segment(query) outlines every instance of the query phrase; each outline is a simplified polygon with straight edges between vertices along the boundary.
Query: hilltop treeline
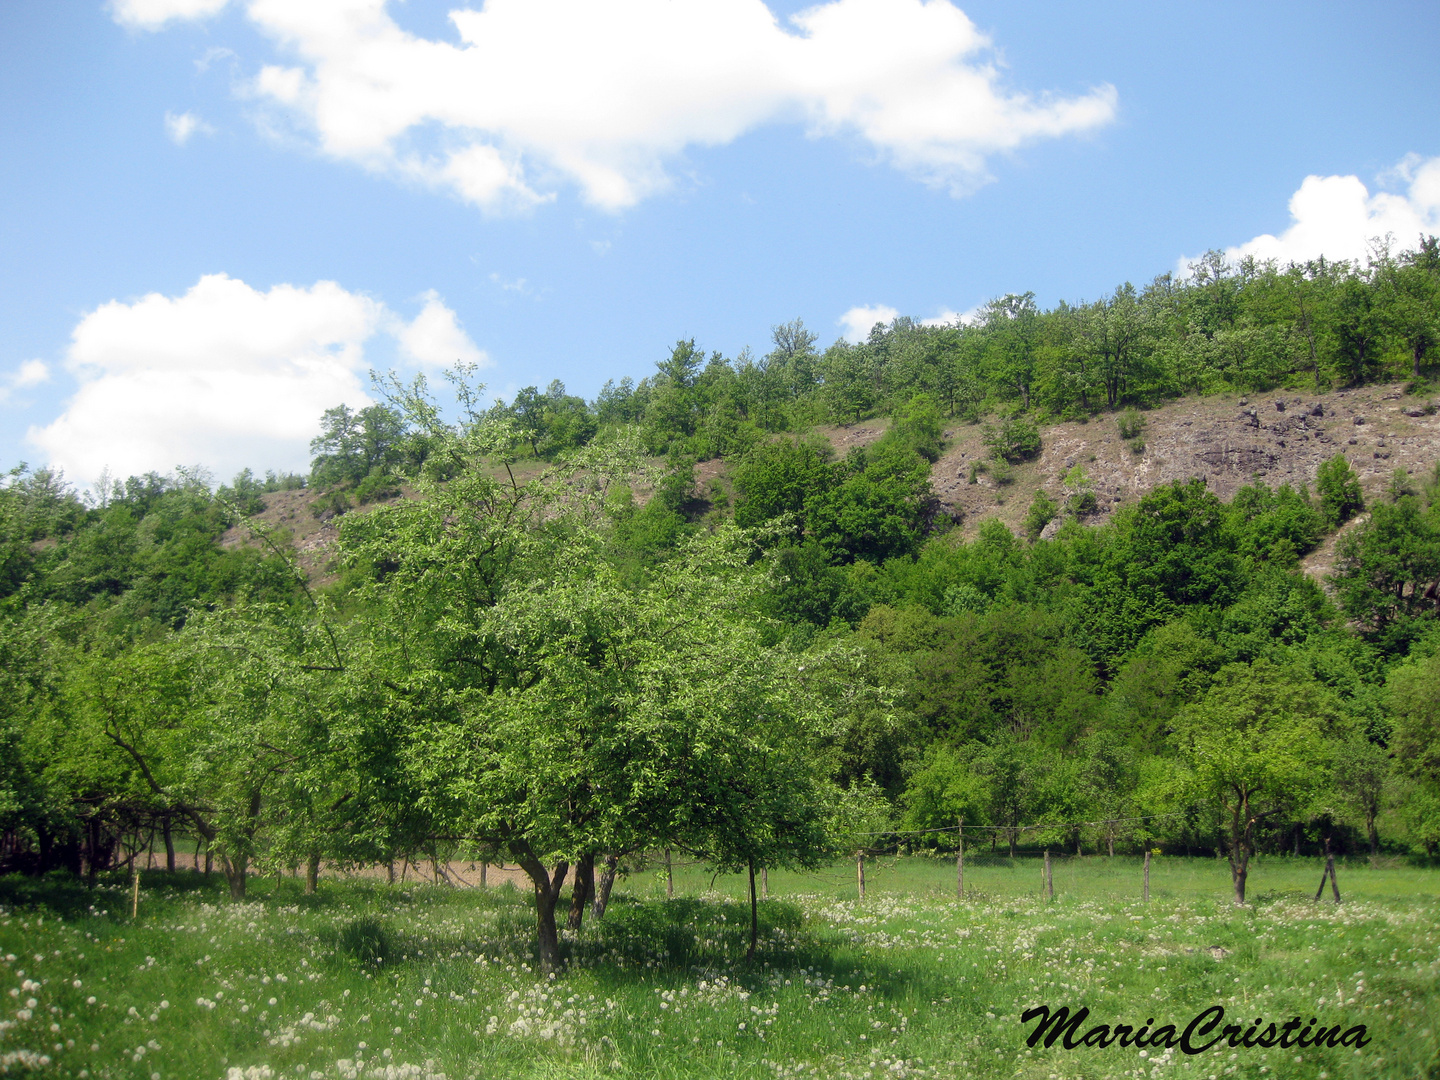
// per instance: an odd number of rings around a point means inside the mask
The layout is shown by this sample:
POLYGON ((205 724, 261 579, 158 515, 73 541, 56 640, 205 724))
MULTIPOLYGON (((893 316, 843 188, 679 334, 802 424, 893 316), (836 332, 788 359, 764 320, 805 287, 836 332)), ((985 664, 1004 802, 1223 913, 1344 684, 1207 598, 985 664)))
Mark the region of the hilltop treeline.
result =
POLYGON ((517 862, 536 880, 543 954, 566 875, 584 895, 629 852, 672 843, 724 867, 796 865, 964 821, 1004 851, 1039 844, 1109 852, 1134 844, 1229 853, 1240 898, 1252 853, 1340 848, 1432 852, 1440 836, 1440 475, 1396 475, 1386 496, 1368 508, 1343 456, 1323 465, 1312 489, 1250 485, 1224 504, 1199 481, 1166 485, 1088 527, 1095 496, 1082 469, 1068 473, 1063 502, 1037 492, 1021 537, 992 520, 965 542, 929 488, 950 415, 985 423, 994 469, 1036 454, 1039 419, 1145 406, 1185 392, 1347 384, 1407 373, 1422 392, 1440 308, 1440 246, 1429 240, 1401 258, 1278 269, 1206 258, 1191 276, 1041 313, 1028 295, 994 301, 971 326, 922 327, 903 319, 820 353, 801 323, 777 327, 769 355, 728 361, 683 341, 640 383, 611 383, 590 403, 553 384, 486 408, 459 374, 458 421, 448 423, 423 384, 390 383, 383 404, 325 413, 309 478, 242 475, 215 492, 196 475, 136 477, 81 498, 52 474, 16 469, 1 490, 0 856, 13 868, 96 873, 158 836, 171 846, 181 834, 221 861, 238 896, 248 868, 380 862, 458 849, 517 862), (294 567, 283 531, 236 540, 273 491, 309 485, 315 514, 339 519, 334 585, 316 591, 294 567), (880 440, 838 459, 813 426, 882 414, 892 419, 880 440), (1299 558, 1363 511, 1341 539, 1332 594, 1299 571, 1299 558), (721 456, 730 481, 697 487, 696 462, 721 456))

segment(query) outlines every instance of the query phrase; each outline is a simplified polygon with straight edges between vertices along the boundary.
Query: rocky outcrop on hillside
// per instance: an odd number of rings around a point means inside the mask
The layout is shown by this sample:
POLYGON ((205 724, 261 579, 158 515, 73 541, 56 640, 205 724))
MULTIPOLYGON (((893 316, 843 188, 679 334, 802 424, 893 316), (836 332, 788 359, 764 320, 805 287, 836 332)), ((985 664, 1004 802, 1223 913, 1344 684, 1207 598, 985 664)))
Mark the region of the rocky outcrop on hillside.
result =
MULTIPOLYGON (((1200 476, 1217 496, 1228 501, 1241 486, 1259 479, 1271 486, 1313 484, 1320 462, 1343 452, 1362 479, 1367 503, 1383 496, 1397 467, 1412 475, 1429 472, 1440 458, 1440 402, 1407 394, 1399 384, 1317 394, 1278 393, 1245 397, 1237 395, 1186 398, 1143 413, 1144 427, 1137 439, 1122 440, 1115 414, 1041 427, 1042 449, 1037 459, 1013 467, 1006 482, 999 482, 988 464, 971 479, 972 467, 988 461, 983 425, 954 422, 945 433, 945 451, 932 469, 932 484, 945 510, 960 521, 964 536, 973 536, 986 518, 997 518, 1018 533, 1036 489, 1043 489, 1060 504, 1066 497, 1065 477, 1077 464, 1083 469, 1096 495, 1095 511, 1084 518, 1087 524, 1103 524, 1115 510, 1161 484, 1200 476)), ((259 523, 293 545, 296 561, 313 585, 333 581, 337 523, 333 518, 317 519, 311 510, 317 493, 303 490, 267 494, 259 523)), ((819 430, 840 455, 879 440, 890 423, 884 418, 819 430)), ((716 460, 696 467, 697 485, 703 495, 713 483, 728 489, 726 463, 716 460)), ((1335 538, 1330 536, 1304 563, 1310 572, 1323 577, 1333 560, 1335 538)), ((242 524, 226 534, 225 544, 255 543, 252 531, 242 524)), ((544 467, 534 462, 526 474, 544 467)), ((642 503, 649 492, 636 492, 642 503)))
POLYGON ((1014 467, 1008 484, 980 471, 970 483, 971 467, 987 457, 980 426, 957 425, 947 432, 947 450, 932 470, 932 482, 945 508, 962 519, 965 534, 973 534, 983 519, 996 516, 1017 531, 1037 488, 1063 502, 1065 475, 1076 465, 1082 466, 1096 493, 1096 510, 1086 521, 1100 524, 1118 507, 1165 483, 1200 476, 1217 496, 1228 501, 1239 487, 1259 479, 1273 486, 1313 484, 1319 463, 1342 452, 1359 474, 1368 501, 1382 495, 1398 467, 1413 475, 1430 470, 1440 458, 1440 414, 1427 399, 1408 395, 1398 385, 1368 387, 1325 394, 1277 393, 1246 398, 1238 395, 1188 398, 1142 413, 1145 427, 1137 440, 1122 440, 1114 414, 1041 427, 1042 451, 1036 460, 1014 467))

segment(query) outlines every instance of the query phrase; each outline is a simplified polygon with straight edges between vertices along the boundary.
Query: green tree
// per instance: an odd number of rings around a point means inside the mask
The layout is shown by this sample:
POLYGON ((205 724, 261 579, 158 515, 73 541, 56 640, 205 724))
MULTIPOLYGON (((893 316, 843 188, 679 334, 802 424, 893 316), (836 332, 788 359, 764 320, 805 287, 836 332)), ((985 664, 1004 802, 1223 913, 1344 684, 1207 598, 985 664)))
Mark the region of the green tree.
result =
POLYGON ((800 522, 807 498, 830 488, 835 482, 836 470, 831 463, 832 452, 827 444, 819 440, 782 438, 756 446, 734 469, 734 483, 739 499, 735 511, 735 523, 748 527, 765 523, 783 514, 793 514, 800 522))
POLYGON ((1398 770, 1422 783, 1440 795, 1440 650, 1425 656, 1417 650, 1417 654, 1392 669, 1387 679, 1387 698, 1394 720, 1394 729, 1391 744, 1398 770))
MULTIPOLYGON (((370 682, 395 717, 423 810, 452 834, 506 853, 533 881, 541 968, 553 972, 561 962, 554 910, 570 867, 592 865, 597 854, 672 843, 705 851, 718 860, 782 857, 782 838, 805 836, 801 811, 816 804, 810 794, 792 786, 811 775, 800 767, 819 701, 804 693, 793 656, 765 645, 755 609, 768 565, 747 562, 754 543, 732 526, 698 538, 638 581, 626 581, 610 561, 604 504, 607 488, 635 472, 638 446, 620 443, 589 448, 570 469, 521 484, 496 480, 477 467, 459 469, 444 485, 420 477, 416 499, 378 510, 342 530, 342 551, 361 565, 387 566, 384 578, 362 588, 370 682), (743 823, 754 832, 750 841, 712 842, 743 823)), ((453 439, 447 451, 464 458, 484 453, 490 436, 483 426, 453 439)))
POLYGON ((1440 341, 1440 272, 1428 269, 1419 258, 1413 258, 1404 264, 1391 268, 1383 280, 1390 321, 1410 355, 1412 378, 1420 379, 1423 362, 1440 341))
POLYGON ((1335 528, 1364 508, 1363 496, 1358 476, 1343 454, 1337 454, 1320 465, 1317 472, 1316 485, 1321 502, 1322 513, 1331 528, 1335 528))
POLYGON ((972 766, 972 755, 938 741, 929 747, 922 762, 909 776, 902 799, 904 810, 903 827, 908 830, 947 829, 961 821, 970 825, 988 825, 988 810, 992 800, 987 777, 972 766))
POLYGON ((928 462, 903 446, 878 443, 867 449, 853 453, 847 460, 848 475, 828 489, 812 492, 805 500, 806 531, 840 563, 861 559, 877 562, 915 552, 934 521, 938 506, 929 482, 928 462))
POLYGON ((376 470, 384 472, 394 468, 400 459, 402 443, 407 433, 403 417, 395 408, 381 404, 369 406, 356 412, 342 404, 324 412, 321 419, 321 433, 312 440, 310 448, 313 455, 311 481, 319 487, 358 482, 376 470))
POLYGON ((1372 856, 1379 854, 1379 837, 1376 825, 1390 777, 1389 753, 1384 747, 1374 742, 1361 733, 1354 733, 1349 738, 1335 744, 1332 768, 1334 791, 1346 810, 1361 819, 1372 856))
POLYGON ((1393 504, 1374 505, 1369 519, 1341 538, 1334 580, 1346 613, 1374 630, 1382 631, 1400 619, 1432 616, 1440 606, 1440 507, 1425 508, 1417 497, 1406 495, 1393 504))
POLYGON ((1331 695, 1314 682, 1292 677, 1265 660, 1251 665, 1229 665, 1218 672, 1215 686, 1199 702, 1181 711, 1175 719, 1176 740, 1190 773, 1190 790, 1195 796, 1214 800, 1222 810, 1236 905, 1244 905, 1250 861, 1257 849, 1257 830, 1293 811, 1325 786, 1330 755, 1326 745, 1338 725, 1338 711, 1331 695))

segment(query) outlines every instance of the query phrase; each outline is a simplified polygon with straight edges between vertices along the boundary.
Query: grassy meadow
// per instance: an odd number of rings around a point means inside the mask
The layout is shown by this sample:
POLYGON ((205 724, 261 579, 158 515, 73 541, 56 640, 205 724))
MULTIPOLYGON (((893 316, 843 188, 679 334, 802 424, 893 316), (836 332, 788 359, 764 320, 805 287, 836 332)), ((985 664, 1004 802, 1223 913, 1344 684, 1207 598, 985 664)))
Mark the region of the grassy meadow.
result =
POLYGON ((857 902, 853 864, 814 874, 771 873, 758 957, 744 961, 748 922, 744 880, 677 866, 674 899, 666 900, 663 869, 641 872, 619 882, 608 914, 568 940, 569 968, 551 981, 533 974, 530 898, 509 884, 485 890, 326 877, 313 897, 295 880, 253 879, 247 903, 225 901, 220 876, 146 874, 136 921, 127 881, 87 888, 71 878, 0 879, 0 1073, 109 1078, 461 1080, 492 1077, 1001 1078, 1195 1077, 1431 1078, 1440 1074, 1440 870, 1340 862, 1343 905, 1312 901, 1322 866, 1316 859, 1260 859, 1251 875, 1251 906, 1231 907, 1227 865, 1212 859, 1156 858, 1149 901, 1142 903, 1139 859, 1087 857, 1054 862, 1055 900, 1042 900, 1038 859, 967 859, 965 902, 954 899, 954 862, 909 856, 867 864, 867 899, 857 902), (1366 1024, 1371 1041, 1365 1048, 1217 1048, 1192 1056, 1166 1049, 1028 1047, 1019 1013, 1036 1004, 1090 1007, 1092 1024, 1185 1024, 1202 1009, 1220 1003, 1230 1019, 1366 1024))

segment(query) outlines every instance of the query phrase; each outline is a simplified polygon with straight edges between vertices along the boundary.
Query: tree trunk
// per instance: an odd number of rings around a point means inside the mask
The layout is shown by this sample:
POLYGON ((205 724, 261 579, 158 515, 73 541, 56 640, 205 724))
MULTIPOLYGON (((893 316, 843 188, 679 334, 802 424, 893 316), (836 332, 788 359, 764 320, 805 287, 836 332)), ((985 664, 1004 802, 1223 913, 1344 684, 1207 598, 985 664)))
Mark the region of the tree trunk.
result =
POLYGON ((748 863, 750 903, 751 911, 749 945, 746 956, 747 961, 753 960, 756 951, 758 938, 758 909, 756 893, 755 868, 753 858, 748 863))
POLYGON ((307 860, 304 890, 304 895, 313 895, 317 892, 318 877, 320 866, 320 857, 318 853, 312 853, 307 860))
POLYGON ((1376 827, 1376 816, 1374 812, 1367 812, 1366 819, 1367 835, 1371 856, 1378 856, 1378 831, 1376 827))
POLYGON ((1235 906, 1244 906, 1245 900, 1246 879, 1248 872, 1248 856, 1242 855, 1232 859, 1232 879, 1234 887, 1235 906))
POLYGON ((1008 833, 1009 845, 1009 850, 1010 858, 1013 859, 1016 857, 1016 830, 1012 829, 1008 833))
MULTIPOLYGON (((246 882, 248 867, 248 856, 244 853, 233 856, 222 852, 222 866, 229 886, 230 898, 235 901, 244 900, 246 893, 246 882)), ((207 870, 209 860, 207 852, 207 870)))
POLYGON ((163 820, 162 827, 163 838, 166 852, 166 872, 173 874, 175 870, 175 851, 170 820, 168 817, 163 820))
POLYGON ((566 924, 568 930, 577 931, 581 929, 585 908, 591 901, 594 891, 594 873, 595 853, 584 854, 576 864, 571 903, 566 924))
POLYGON ((618 855, 611 854, 606 856, 599 883, 592 904, 592 917, 598 919, 604 915, 617 872, 618 864, 618 855))
POLYGON ((546 976, 560 971, 560 956, 555 911, 568 869, 568 863, 563 860, 557 863, 552 873, 547 873, 546 868, 531 852, 516 852, 517 861, 531 878, 534 888, 536 907, 536 920, 539 968, 540 974, 546 976))

